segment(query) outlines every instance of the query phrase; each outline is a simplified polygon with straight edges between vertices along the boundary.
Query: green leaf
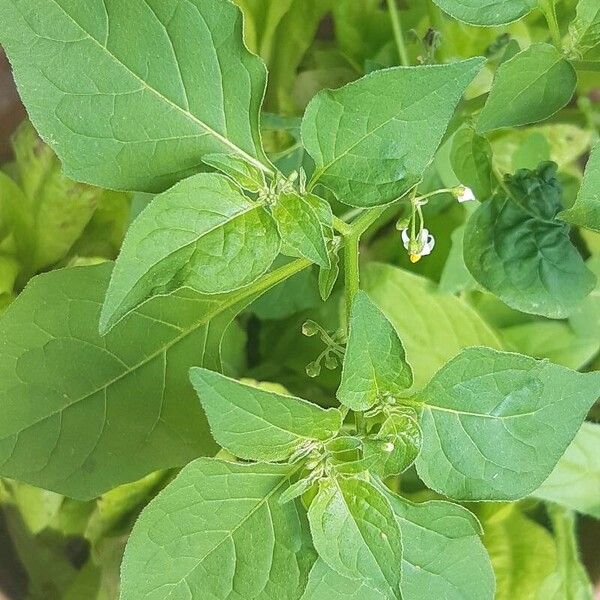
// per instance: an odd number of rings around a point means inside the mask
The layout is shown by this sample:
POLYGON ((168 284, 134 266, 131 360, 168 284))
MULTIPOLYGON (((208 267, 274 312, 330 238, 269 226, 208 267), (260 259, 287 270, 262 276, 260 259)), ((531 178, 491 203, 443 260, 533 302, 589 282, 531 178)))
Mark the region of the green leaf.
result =
POLYGON ((451 235, 451 247, 440 278, 439 289, 443 293, 455 294, 478 287, 476 282, 469 271, 465 264, 463 253, 465 225, 461 225, 454 230, 451 235))
POLYGON ((280 234, 282 242, 282 252, 287 255, 305 258, 325 268, 330 268, 330 260, 326 244, 325 229, 319 218, 319 210, 313 196, 303 197, 294 192, 280 194, 272 208, 272 214, 280 234))
POLYGON ((187 380, 189 367, 200 364, 215 369, 220 369, 219 346, 226 329, 236 315, 262 292, 307 265, 300 260, 264 278, 258 285, 224 296, 204 296, 188 291, 151 301, 125 319, 119 328, 100 338, 97 327, 102 300, 110 275, 111 265, 67 269, 36 277, 0 319, 0 413, 0 475, 14 478, 77 498, 92 498, 122 483, 136 480, 154 470, 182 465, 196 457, 216 450, 198 400, 187 380))
POLYGON ((405 351, 398 334, 391 323, 365 292, 358 292, 354 298, 350 320, 349 335, 344 359, 341 383, 336 395, 340 402, 353 410, 366 411, 378 402, 385 402, 389 396, 394 397, 412 386, 413 381, 412 370, 406 360, 405 351))
POLYGON ((211 166, 232 178, 240 187, 251 192, 257 193, 266 188, 266 181, 264 172, 237 155, 231 154, 210 154, 203 157, 203 162, 208 165, 211 166))
POLYGON ((325 480, 321 483, 318 494, 311 504, 308 515, 314 545, 319 555, 329 567, 342 576, 363 581, 369 586, 392 598, 401 599, 400 584, 402 548, 399 530, 388 501, 372 484, 360 479, 325 480))
POLYGON ((324 410, 316 405, 296 397, 271 392, 233 380, 218 373, 194 367, 190 372, 190 378, 206 412, 213 436, 221 446, 239 458, 266 462, 285 460, 302 447, 316 441, 324 442, 333 437, 342 427, 342 414, 336 409, 324 410))
POLYGON ((537 0, 433 0, 437 5, 450 15, 457 19, 473 25, 484 26, 494 26, 506 24, 517 20, 524 16, 534 9, 537 5, 537 0))
POLYGON ((329 258, 331 266, 328 268, 320 268, 318 276, 318 286, 321 299, 325 302, 330 297, 339 276, 340 270, 339 249, 339 245, 335 244, 333 248, 329 252, 329 258))
POLYGON ((154 198, 130 226, 114 269, 100 320, 100 330, 103 334, 129 312, 149 298, 170 293, 183 287, 188 287, 198 292, 212 294, 232 291, 250 284, 267 271, 278 253, 280 242, 275 224, 263 206, 248 199, 232 181, 220 174, 199 174, 181 182, 166 192, 154 198))
POLYGON ((537 314, 557 319, 566 317, 594 288, 595 278, 570 240, 570 228, 555 217, 561 208, 561 188, 556 176, 556 165, 544 162, 536 171, 522 170, 505 180, 504 189, 482 204, 469 220, 466 226, 464 242, 464 259, 469 270, 477 281, 511 307, 526 313, 537 314))
POLYGON ((478 135, 472 128, 463 128, 456 133, 453 139, 450 159, 454 171, 461 183, 473 190, 474 194, 480 201, 484 201, 491 195, 494 181, 492 166, 492 149, 486 138, 478 135))
POLYGON ((481 68, 484 59, 476 58, 448 65, 391 68, 372 73, 337 90, 325 90, 316 95, 307 108, 302 123, 302 138, 306 149, 317 165, 311 184, 319 183, 331 189, 340 201, 354 206, 365 207, 387 204, 403 195, 418 182, 432 159, 464 90, 481 68), (425 119, 428 125, 425 129, 422 124, 425 119))
POLYGON ((0 40, 13 66, 20 93, 36 128, 57 152, 69 177, 110 188, 159 192, 197 171, 205 154, 235 153, 262 170, 267 170, 260 140, 259 114, 267 77, 263 62, 244 48, 242 40, 242 19, 238 7, 221 0, 192 0, 183 4, 140 0, 106 6, 102 0, 76 4, 63 0, 36 0, 29 2, 2 0, 0 7, 0 40))
POLYGON ((537 43, 522 51, 504 63, 498 69, 489 96, 477 122, 477 130, 482 133, 505 127, 511 127, 545 120, 562 108, 571 100, 577 81, 575 70, 563 57, 554 46, 544 43, 537 43))
POLYGON ((328 567, 327 563, 321 559, 318 559, 311 570, 307 587, 301 600, 388 600, 389 596, 372 588, 363 580, 352 579, 343 576, 328 567))
POLYGON ((465 302, 453 296, 440 294, 431 281, 389 265, 370 263, 364 270, 362 278, 363 286, 371 298, 381 309, 393 325, 401 339, 406 351, 407 362, 411 365, 415 380, 414 389, 421 389, 439 369, 463 349, 470 346, 482 345, 500 349, 502 345, 492 330, 480 316, 465 302))
MULTIPOLYGON (((600 232, 600 141, 593 149, 585 169, 584 177, 575 203, 572 207, 560 213, 558 217, 574 225, 587 228, 596 232, 600 232)), ((600 16, 600 6, 598 10, 600 16)))
POLYGON ((600 454, 598 450, 600 446, 600 424, 586 423, 582 427, 546 481, 534 492, 534 496, 548 501, 557 503, 582 513, 590 515, 600 520, 600 454))
POLYGON ((294 600, 298 598, 305 586, 314 558, 305 520, 294 501, 281 505, 277 499, 288 484, 293 469, 289 465, 237 464, 210 459, 198 459, 184 468, 176 479, 148 505, 136 523, 126 549, 122 567, 121 600, 155 600, 167 598, 202 598, 220 600, 239 598, 294 600))
POLYGON ((578 0, 576 17, 571 23, 569 27, 569 43, 571 51, 583 56, 589 50, 600 44, 600 7, 595 0, 578 0))
POLYGON ((473 514, 461 506, 446 501, 433 501, 415 504, 388 491, 386 493, 402 534, 403 546, 401 590, 405 598, 413 600, 429 600, 433 597, 448 600, 493 600, 495 587, 494 576, 489 558, 480 538, 482 531, 481 526, 473 514))
POLYGON ((587 413, 598 397, 600 372, 582 374, 560 366, 521 355, 496 351, 488 348, 471 348, 465 350, 439 371, 427 387, 418 397, 423 403, 421 425, 423 432, 423 448, 417 460, 417 470, 427 486, 449 497, 464 500, 514 500, 531 493, 546 479, 579 429, 587 413))

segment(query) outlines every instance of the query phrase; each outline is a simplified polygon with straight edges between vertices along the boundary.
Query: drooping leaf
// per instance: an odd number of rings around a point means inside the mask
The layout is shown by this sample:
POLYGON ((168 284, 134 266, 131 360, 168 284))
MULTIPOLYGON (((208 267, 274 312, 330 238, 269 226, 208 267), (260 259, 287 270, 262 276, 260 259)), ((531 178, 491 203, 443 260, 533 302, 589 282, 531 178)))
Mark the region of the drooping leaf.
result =
POLYGON ((600 44, 600 5, 594 0, 578 0, 576 17, 571 23, 569 27, 569 45, 571 50, 580 55, 600 44))
POLYGON ((566 105, 573 95, 577 81, 575 70, 571 65, 554 46, 544 43, 537 43, 522 51, 501 65, 498 69, 489 96, 477 122, 477 130, 482 133, 505 127, 511 127, 541 121, 551 116, 566 105))
POLYGON ((344 359, 341 383, 336 395, 340 402, 353 410, 369 410, 377 401, 384 402, 388 396, 396 396, 412 386, 413 380, 411 367, 406 361, 405 351, 398 334, 391 323, 365 292, 358 292, 353 301, 348 340, 344 359))
MULTIPOLYGON (((600 143, 597 143, 592 152, 588 161, 581 186, 575 203, 572 207, 560 213, 559 217, 574 225, 584 227, 596 232, 600 232, 600 143)), ((598 7, 599 20, 600 18, 600 7, 598 7)))
POLYGON ((265 390, 233 380, 218 373, 200 368, 193 368, 190 372, 190 378, 198 394, 207 416, 213 436, 221 446, 239 458, 268 462, 288 459, 299 448, 314 441, 326 441, 334 436, 342 427, 342 414, 336 409, 325 410, 302 399, 265 390))
POLYGON ((546 479, 578 431, 587 413, 598 397, 600 372, 582 374, 563 367, 517 354, 500 352, 487 348, 471 348, 465 350, 437 373, 427 387, 417 397, 423 401, 421 424, 423 432, 423 448, 416 462, 419 475, 429 487, 452 498, 467 500, 514 500, 531 493, 546 479))
POLYGON ((122 567, 122 600, 151 600, 169 598, 210 598, 216 600, 227 600, 234 597, 267 600, 297 600, 305 587, 309 571, 315 558, 310 542, 306 520, 294 501, 281 505, 277 500, 288 484, 293 468, 288 465, 238 464, 209 459, 198 459, 184 468, 176 479, 148 505, 136 523, 126 549, 122 567))
POLYGON ((398 333, 406 350, 407 362, 411 365, 415 381, 413 389, 420 389, 427 383, 437 370, 459 353, 461 349, 471 346, 482 345, 500 349, 502 345, 497 336, 481 317, 468 304, 453 296, 441 294, 430 281, 389 265, 371 263, 364 269, 362 279, 364 288, 372 299, 383 311, 398 333))
POLYGON ((21 96, 37 129, 58 154, 69 177, 115 189, 160 192, 199 169, 203 156, 213 153, 235 153, 262 170, 268 169, 260 143, 259 114, 267 76, 263 62, 244 48, 242 40, 242 20, 239 8, 222 0, 194 0, 184 3, 138 0, 127 2, 93 0, 80 5, 66 0, 3 0, 0 4, 0 41, 11 60, 21 96))
POLYGON ((167 294, 183 287, 188 287, 198 292, 213 294, 231 291, 252 283, 270 267, 279 250, 280 241, 275 224, 263 206, 248 199, 232 181, 220 174, 199 174, 181 182, 166 192, 154 198, 130 226, 114 269, 101 315, 100 330, 104 333, 135 307, 152 297, 167 294))
POLYGON ((280 234, 282 242, 282 250, 284 254, 308 259, 324 268, 330 268, 330 261, 326 243, 326 233, 319 217, 318 207, 313 203, 312 197, 303 197, 294 192, 280 194, 272 209, 272 214, 280 234))
POLYGON ((537 6, 537 0, 433 0, 436 4, 446 12, 455 18, 473 25, 484 26, 497 26, 515 21, 526 15, 537 6))
POLYGON ((600 425, 585 422, 548 478, 533 494, 537 497, 552 502, 558 503, 569 508, 592 516, 600 520, 600 454, 598 450, 600 446, 600 425))
POLYGON ((504 188, 480 206, 467 222, 464 240, 464 256, 467 267, 477 281, 511 307, 524 312, 555 318, 565 318, 577 305, 594 287, 596 278, 586 267, 581 256, 569 239, 570 227, 555 217, 561 209, 561 187, 556 177, 556 165, 544 162, 536 171, 522 170, 506 179, 504 188))
POLYGON ((266 188, 266 181, 264 172, 242 158, 233 154, 210 154, 203 157, 203 162, 211 166, 232 178, 239 186, 251 192, 257 193, 266 188))
POLYGON ((310 507, 308 515, 314 545, 319 555, 331 569, 342 576, 365 582, 366 586, 381 592, 390 598, 401 600, 400 585, 402 549, 399 530, 388 501, 372 483, 359 479, 324 480, 310 507))
POLYGON ((451 162, 453 170, 462 184, 472 189, 477 199, 484 201, 491 195, 494 181, 492 167, 492 149, 486 138, 479 135, 471 128, 463 128, 456 133, 453 139, 451 154, 451 162))
POLYGON ((220 368, 219 345, 229 323, 253 298, 306 264, 302 262, 271 274, 254 287, 224 296, 204 296, 188 291, 155 299, 127 317, 117 329, 100 338, 97 326, 104 291, 108 284, 111 268, 110 264, 51 272, 34 279, 0 319, 0 413, 0 474, 78 498, 92 498, 117 485, 137 479, 157 469, 181 465, 198 456, 216 450, 193 388, 186 382, 189 367, 200 364, 216 369, 220 368))
POLYGON ((317 94, 306 109, 302 124, 302 137, 305 147, 317 164, 312 183, 319 183, 331 189, 340 201, 355 206, 365 207, 386 204, 403 195, 418 182, 434 155, 463 92, 482 66, 483 59, 476 58, 448 65, 392 68, 374 72, 337 90, 326 90, 317 94), (429 126, 423 128, 424 119, 429 126))

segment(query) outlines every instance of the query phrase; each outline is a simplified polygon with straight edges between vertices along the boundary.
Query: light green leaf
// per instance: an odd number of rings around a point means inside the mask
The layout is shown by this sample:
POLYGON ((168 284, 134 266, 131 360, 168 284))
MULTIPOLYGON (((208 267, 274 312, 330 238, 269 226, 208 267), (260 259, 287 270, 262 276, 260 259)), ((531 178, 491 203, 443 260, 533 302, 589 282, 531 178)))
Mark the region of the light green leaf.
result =
MULTIPOLYGON (((560 213, 559 217, 572 224, 578 226, 585 227, 593 231, 600 232, 600 141, 593 149, 585 169, 584 177, 575 203, 571 208, 560 213)), ((598 12, 600 16, 600 6, 598 12)))
POLYGON ((302 124, 302 137, 305 147, 317 165, 311 184, 320 183, 332 190, 340 201, 355 206, 365 207, 386 204, 403 195, 419 181, 425 169, 431 161, 464 90, 481 68, 484 59, 476 58, 447 65, 392 68, 374 72, 337 90, 325 90, 317 94, 306 109, 302 124), (429 126, 423 128, 424 119, 429 126))
POLYGON ((329 258, 331 266, 328 268, 320 268, 318 276, 318 286, 321 299, 325 302, 331 295, 340 273, 339 246, 336 244, 329 252, 329 258))
POLYGON ((204 296, 188 291, 155 299, 127 317, 118 329, 101 338, 96 330, 103 296, 110 276, 111 265, 67 269, 36 277, 0 319, 0 414, 0 474, 78 498, 92 498, 124 482, 133 481, 157 469, 182 465, 198 456, 217 450, 209 435, 207 423, 187 376, 190 366, 201 364, 214 369, 220 369, 219 344, 231 319, 259 294, 307 265, 301 261, 273 273, 253 287, 223 296, 204 296))
POLYGON ((231 154, 210 154, 203 157, 203 162, 208 165, 213 167, 232 178, 236 183, 246 190, 257 193, 266 188, 266 181, 264 172, 237 155, 231 154))
POLYGON ((515 21, 526 15, 537 6, 537 0, 433 0, 436 4, 446 12, 455 18, 473 25, 486 26, 497 26, 515 21))
POLYGON ((472 128, 463 128, 456 133, 453 139, 451 154, 452 169, 462 184, 472 189, 475 195, 480 201, 484 201, 491 195, 494 181, 492 166, 492 149, 486 138, 478 135, 472 128))
POLYGON ((442 272, 439 284, 440 292, 452 294, 455 294, 478 287, 477 283, 467 268, 465 264, 463 253, 465 225, 461 225, 454 230, 451 235, 451 240, 452 244, 442 272))
POLYGON ((566 105, 572 98, 577 81, 575 70, 563 57, 554 46, 544 43, 537 43, 522 51, 501 65, 498 69, 489 96, 477 122, 477 130, 482 133, 505 127, 511 127, 541 121, 551 116, 566 105))
POLYGON ((221 446, 239 458, 264 462, 286 460, 301 447, 316 441, 324 442, 333 437, 342 427, 342 414, 336 409, 325 410, 302 399, 265 390, 233 380, 218 373, 200 368, 193 368, 190 372, 190 378, 206 412, 213 436, 221 446))
POLYGON ((596 0, 578 0, 576 17, 569 26, 569 43, 571 51, 583 56, 589 50, 600 44, 600 7, 596 0))
POLYGON ((555 502, 572 509, 592 516, 600 520, 600 425, 586 422, 582 427, 546 481, 534 492, 534 496, 551 502, 555 502))
POLYGON ((340 402, 353 410, 368 410, 377 402, 385 402, 388 397, 400 394, 412 386, 413 380, 411 366, 406 362, 405 351, 398 334, 391 323, 365 292, 358 292, 353 301, 348 340, 344 359, 341 383, 336 395, 340 402))
POLYGON ((325 268, 330 268, 330 261, 326 243, 326 233, 324 227, 319 218, 319 210, 311 197, 303 197, 294 192, 280 194, 272 208, 272 214, 280 234, 282 242, 282 252, 287 255, 305 258, 325 268))
POLYGON ((199 174, 181 182, 166 192, 154 198, 130 226, 112 275, 100 321, 100 332, 105 333, 130 311, 149 298, 170 293, 184 286, 199 292, 211 294, 231 291, 250 284, 267 271, 278 253, 280 242, 275 224, 263 206, 248 199, 232 181, 220 174, 199 174))
POLYGON ((579 429, 587 413, 598 397, 600 372, 581 374, 563 367, 517 354, 500 352, 487 348, 471 348, 465 350, 439 371, 418 398, 424 403, 422 412, 423 448, 417 460, 417 470, 427 486, 449 497, 464 500, 514 500, 531 493, 546 479, 579 429))
POLYGON ((591 258, 586 261, 586 266, 596 275, 597 283, 595 288, 576 308, 571 314, 569 320, 569 324, 579 339, 586 340, 591 344, 600 343, 600 254, 593 254, 591 258))
POLYGON ((596 278, 587 268, 581 256, 570 240, 570 228, 555 217, 561 208, 562 190, 556 176, 556 165, 544 162, 536 171, 522 170, 505 180, 504 188, 480 206, 467 223, 464 238, 464 259, 469 270, 477 281, 511 307, 524 312, 555 318, 565 318, 594 289, 596 278))
POLYGON ((314 545, 319 555, 332 570, 345 577, 362 580, 366 585, 379 591, 391 598, 401 600, 400 586, 402 549, 399 530, 388 501, 372 484, 360 479, 341 479, 323 481, 310 507, 308 515, 314 545))
POLYGON ((436 598, 447 600, 490 600, 494 598, 495 582, 490 560, 480 538, 482 531, 481 526, 473 514, 461 506, 449 502, 435 501, 415 504, 388 491, 387 495, 402 534, 403 546, 401 590, 405 598, 412 600, 429 600, 436 598))
POLYGON ((351 579, 343 576, 329 568, 326 562, 321 559, 318 559, 311 570, 307 587, 301 600, 388 600, 389 596, 372 588, 363 580, 351 579))
POLYGON ((364 288, 372 299, 382 310, 397 331, 406 350, 407 363, 411 365, 415 382, 413 389, 421 389, 439 369, 464 348, 476 345, 482 345, 500 349, 503 346, 492 330, 480 316, 462 300, 453 296, 441 294, 431 281, 389 265, 370 263, 364 270, 362 279, 364 288))
POLYGON ((155 0, 134 0, 127 2, 92 0, 81 5, 66 0, 1 0, 0 5, 0 40, 13 66, 20 93, 36 128, 57 152, 69 177, 110 188, 159 192, 197 171, 204 156, 213 153, 235 153, 262 170, 267 169, 259 135, 259 114, 267 77, 263 62, 245 49, 242 40, 242 20, 239 8, 222 0, 193 0, 184 3, 155 0))
POLYGON ((175 480, 148 505, 135 525, 123 558, 121 600, 163 600, 167 598, 188 598, 228 600, 234 597, 261 600, 297 600, 304 589, 314 558, 305 520, 294 501, 281 505, 277 500, 288 484, 293 469, 289 465, 237 464, 210 459, 199 459, 186 466, 175 480))

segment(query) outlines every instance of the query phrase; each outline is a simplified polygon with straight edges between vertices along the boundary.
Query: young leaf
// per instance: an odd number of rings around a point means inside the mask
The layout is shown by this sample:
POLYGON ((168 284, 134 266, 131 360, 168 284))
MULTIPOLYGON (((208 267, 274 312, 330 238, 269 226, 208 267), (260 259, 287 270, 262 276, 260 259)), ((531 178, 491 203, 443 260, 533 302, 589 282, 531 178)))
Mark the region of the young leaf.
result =
POLYGON ((453 170, 461 183, 472 189, 477 199, 484 201, 491 195, 493 185, 492 156, 492 149, 486 138, 477 134, 472 128, 463 128, 456 133, 453 139, 451 154, 451 162, 453 170))
POLYGON ((0 40, 13 66, 20 93, 36 128, 57 152, 69 177, 110 188, 159 192, 197 171, 205 154, 234 153, 262 170, 268 170, 260 141, 259 114, 267 76, 262 61, 247 51, 242 42, 242 20, 239 8, 222 0, 194 0, 184 3, 166 3, 159 0, 135 0, 107 5, 101 0, 77 4, 63 0, 15 1, 0 2, 0 40))
POLYGON ((248 199, 232 181, 220 174, 199 174, 183 181, 154 199, 130 226, 114 269, 100 320, 100 332, 105 333, 130 311, 148 299, 158 295, 165 295, 183 287, 188 287, 198 292, 212 294, 231 291, 252 283, 270 267, 279 250, 280 241, 275 224, 263 206, 248 199))
POLYGON ((576 17, 569 26, 569 39, 571 50, 580 55, 584 55, 589 50, 600 44, 600 6, 596 0, 578 0, 576 17))
POLYGON ((537 0, 433 0, 437 5, 450 15, 457 19, 473 25, 484 26, 496 26, 506 24, 517 20, 529 13, 537 6, 537 0))
POLYGON ((194 367, 190 372, 190 378, 205 410, 215 440, 225 449, 242 459, 261 461, 275 461, 286 460, 303 445, 315 441, 326 441, 334 436, 342 427, 342 416, 338 409, 325 410, 305 400, 264 390, 252 385, 244 384, 215 372, 194 367))
POLYGON ((480 206, 467 222, 464 239, 464 259, 469 270, 477 281, 511 307, 521 311, 557 319, 567 317, 580 301, 588 295, 595 286, 595 277, 569 239, 570 228, 555 217, 561 208, 561 187, 556 177, 556 165, 544 162, 535 172, 524 169, 505 180, 505 188, 480 206))
POLYGON ((245 160, 239 156, 234 154, 210 154, 203 157, 203 162, 208 165, 213 167, 232 178, 239 186, 251 192, 257 193, 266 188, 266 181, 264 172, 245 160))
POLYGON ((432 159, 464 90, 483 65, 483 58, 475 58, 447 65, 390 68, 372 73, 337 90, 325 90, 316 95, 307 108, 302 123, 302 138, 305 147, 317 165, 311 184, 319 183, 329 188, 341 202, 355 206, 366 207, 387 204, 403 195, 419 181, 425 169, 432 159), (423 120, 427 120, 427 128, 423 127, 423 120))
POLYGON ((548 501, 557 503, 600 520, 600 454, 598 450, 600 446, 600 424, 586 423, 582 426, 569 447, 545 482, 534 492, 534 496, 548 501))
POLYGON ((388 501, 376 487, 362 479, 338 479, 323 482, 316 497, 311 504, 308 515, 314 545, 319 555, 329 567, 342 576, 361 581, 391 598, 401 600, 400 582, 402 550, 400 532, 388 501))
POLYGON ((515 500, 532 492, 546 479, 574 437, 588 411, 597 399, 600 382, 600 372, 582 374, 560 366, 521 355, 501 352, 486 348, 471 348, 465 350, 438 372, 418 398, 424 402, 421 423, 423 434, 423 447, 416 464, 419 474, 427 486, 451 498, 466 500, 515 500))
POLYGON ((326 245, 325 230, 319 218, 319 214, 309 198, 305 198, 294 192, 288 192, 280 195, 272 209, 272 214, 280 234, 282 242, 282 252, 287 255, 306 258, 324 268, 330 268, 330 260, 326 245))
POLYGON ((402 533, 403 545, 401 589, 404 597, 413 600, 429 600, 434 597, 446 600, 490 600, 494 599, 495 583, 491 562, 480 538, 482 531, 481 526, 473 514, 461 506, 446 501, 432 501, 415 504, 384 489, 402 533))
POLYGON ((572 98, 577 81, 575 70, 563 57, 554 46, 544 43, 537 43, 522 51, 504 63, 498 69, 489 96, 477 122, 477 130, 482 133, 505 127, 511 127, 541 121, 551 116, 566 105, 572 98))
POLYGON ((210 459, 198 459, 184 468, 176 479, 148 505, 136 523, 126 548, 122 566, 121 600, 150 600, 158 598, 210 598, 216 600, 228 600, 234 597, 286 600, 296 600, 304 589, 314 558, 306 523, 295 502, 280 504, 278 498, 287 485, 293 468, 288 465, 236 464, 210 459))
MULTIPOLYGON (((592 151, 586 167, 583 180, 577 196, 575 204, 570 208, 560 213, 558 217, 574 225, 587 228, 593 231, 600 233, 600 142, 598 142, 592 151)), ((598 12, 600 16, 600 6, 598 12)))
POLYGON ((330 297, 340 272, 339 261, 339 247, 336 246, 329 251, 330 268, 320 268, 318 276, 318 286, 321 299, 325 302, 330 297))
POLYGON ((365 292, 360 292, 354 297, 347 345, 344 359, 341 383, 336 395, 341 403, 353 410, 368 410, 378 401, 384 401, 387 396, 396 396, 410 388, 413 382, 412 370, 406 360, 404 347, 396 331, 391 323, 365 292))
POLYGON ((110 275, 111 265, 60 270, 35 278, 0 320, 0 413, 0 474, 78 498, 92 498, 122 483, 132 481, 158 469, 182 465, 200 455, 214 452, 216 447, 209 434, 207 423, 192 387, 186 384, 189 368, 196 363, 215 369, 221 368, 219 349, 223 335, 233 318, 258 295, 307 264, 301 262, 281 269, 252 287, 226 295, 204 296, 187 291, 155 299, 125 318, 119 329, 101 338, 97 326, 101 304, 110 275))

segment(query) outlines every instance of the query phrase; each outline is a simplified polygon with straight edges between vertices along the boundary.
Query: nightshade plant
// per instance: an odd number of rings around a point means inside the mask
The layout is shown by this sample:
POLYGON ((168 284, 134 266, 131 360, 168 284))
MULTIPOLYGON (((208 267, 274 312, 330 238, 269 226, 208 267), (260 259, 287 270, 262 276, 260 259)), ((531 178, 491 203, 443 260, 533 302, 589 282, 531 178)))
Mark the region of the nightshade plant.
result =
POLYGON ((263 31, 278 5, 289 28, 315 28, 326 11, 332 9, 341 40, 356 7, 349 3, 238 2, 245 11, 225 0, 0 0, 0 36, 32 123, 61 160, 66 176, 112 190, 154 194, 128 229, 116 262, 53 271, 34 278, 0 320, 0 475, 85 501, 163 468, 184 468, 143 511, 132 532, 122 561, 121 600, 366 600, 487 599, 498 598, 591 598, 589 583, 577 557, 571 509, 599 517, 598 496, 564 485, 570 476, 560 457, 582 447, 598 449, 598 426, 583 422, 600 395, 600 372, 574 370, 588 365, 599 350, 597 283, 600 223, 600 151, 597 115, 582 101, 575 125, 551 148, 545 131, 572 100, 580 72, 599 78, 600 11, 595 0, 562 3, 551 0, 438 0, 410 5, 409 17, 427 23, 427 35, 408 46, 396 3, 355 2, 389 20, 396 44, 391 62, 384 51, 366 57, 365 76, 313 95, 300 121, 261 112, 263 105, 286 112, 285 86, 268 88, 265 62, 246 48, 244 38, 270 60, 275 82, 285 81, 310 43, 281 63, 263 31), (341 367, 331 394, 299 393, 230 376, 225 343, 240 314, 264 312, 279 290, 300 307, 283 315, 302 314, 307 285, 291 286, 314 268, 319 296, 334 315, 332 326, 309 319, 291 335, 310 337, 322 353, 304 364, 311 377, 341 367), (517 501, 530 496, 547 501, 561 567, 532 575, 532 593, 516 595, 492 568, 493 541, 482 544, 480 518, 514 538, 533 527, 532 536, 549 534, 509 505, 459 503, 517 501), (371 264, 359 278, 359 248, 376 228, 398 220, 391 237, 416 266, 445 251, 435 244, 436 201, 468 211, 467 224, 452 227, 452 245, 437 292, 423 279, 384 264, 371 264), (510 34, 491 36, 485 57, 445 53, 448 27, 501 26, 517 21, 510 34), (527 346, 536 329, 549 337, 568 320, 574 331, 596 327, 584 343, 552 362, 527 346), (462 297, 475 290, 494 305, 487 316, 514 324, 502 339, 462 297), (594 145, 580 186, 572 163, 594 145), (536 15, 546 18, 530 38, 517 27, 536 15), (568 155, 579 130, 587 136, 580 154, 568 155), (269 144, 287 136, 292 150, 266 151, 269 144), (425 484, 421 499, 404 488, 411 481, 425 484))

